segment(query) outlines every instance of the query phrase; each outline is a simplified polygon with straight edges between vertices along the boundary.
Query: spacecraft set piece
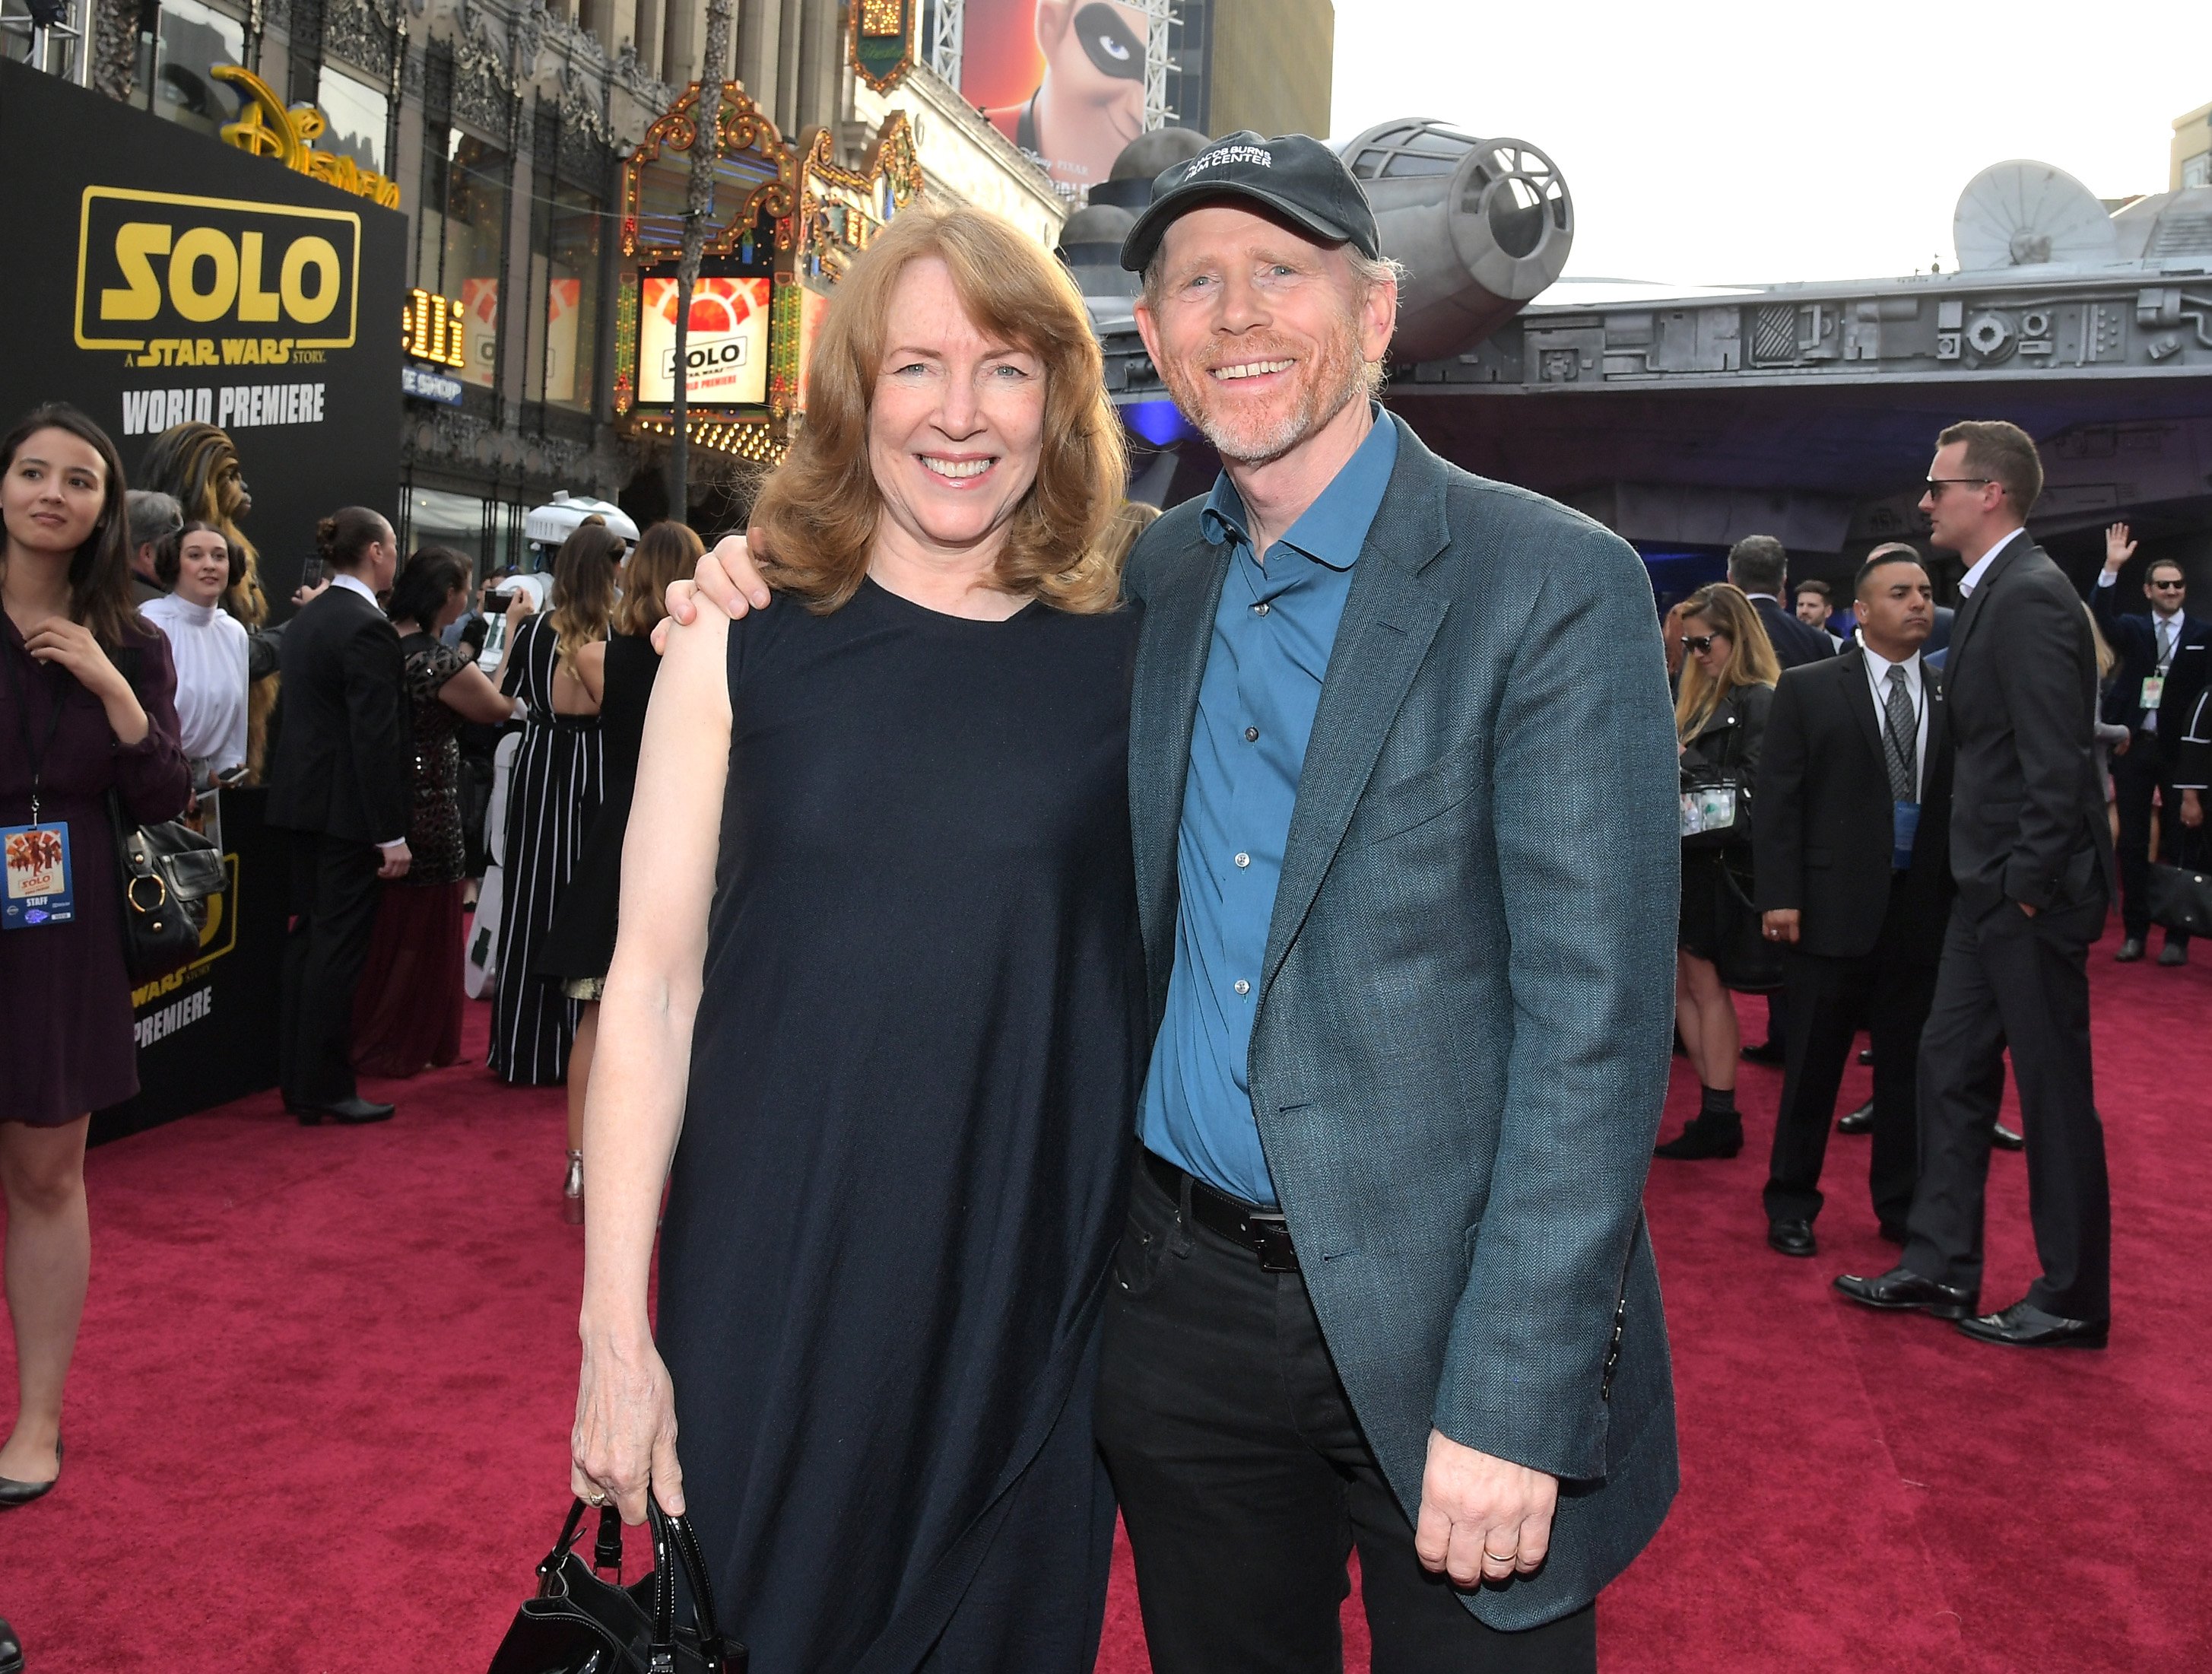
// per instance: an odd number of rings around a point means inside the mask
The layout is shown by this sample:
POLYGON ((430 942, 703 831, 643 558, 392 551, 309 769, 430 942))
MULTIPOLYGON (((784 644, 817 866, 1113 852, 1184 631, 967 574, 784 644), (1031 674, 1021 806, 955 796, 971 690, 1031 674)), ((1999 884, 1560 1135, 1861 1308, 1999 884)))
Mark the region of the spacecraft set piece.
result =
MULTIPOLYGON (((2014 416, 2051 445, 2051 483, 2040 524, 2082 523, 2164 502, 2192 520, 2212 484, 2212 187, 2190 187, 2108 208, 2063 170, 2030 161, 1998 163, 1968 183, 1954 220, 1960 271, 1875 280, 1787 283, 1671 297, 1662 291, 1593 306, 1537 301, 1563 271, 1575 230, 1573 204, 1562 175, 1540 148, 1514 138, 1478 139, 1438 122, 1409 120, 1376 126, 1339 148, 1375 204, 1383 252, 1406 265, 1390 400, 1459 463, 1580 502, 1632 539, 1649 544, 1724 545, 1738 533, 1787 524, 1809 550, 1830 552, 1910 530, 1914 521, 1899 471, 1949 417, 2014 416)), ((1087 295, 1116 399, 1138 414, 1164 396, 1128 311, 1136 281, 1117 269, 1118 242, 1157 172, 1203 145, 1200 137, 1166 129, 1138 140, 1063 231, 1063 252, 1087 295)))

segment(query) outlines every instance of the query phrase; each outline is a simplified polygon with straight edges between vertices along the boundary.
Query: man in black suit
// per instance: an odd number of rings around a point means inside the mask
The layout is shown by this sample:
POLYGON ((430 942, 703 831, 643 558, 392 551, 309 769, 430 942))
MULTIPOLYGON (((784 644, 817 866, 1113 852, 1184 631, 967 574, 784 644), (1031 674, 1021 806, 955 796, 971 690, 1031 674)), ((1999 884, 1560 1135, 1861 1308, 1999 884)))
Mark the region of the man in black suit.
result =
POLYGON ((1910 550, 1869 557, 1856 578, 1856 619, 1863 646, 1785 673, 1778 688, 1762 751, 1754 807, 1755 899, 1768 937, 1787 944, 1787 1065, 1765 1198, 1771 1246, 1788 1256, 1811 1257, 1817 1249, 1811 1225, 1824 1202, 1818 1185, 1833 1107, 1856 1025, 1866 1018, 1875 1060, 1869 1188, 1883 1235, 1902 1244, 1917 1175, 1916 1067, 1952 892, 1947 861, 1951 774, 1949 733, 1937 678, 1921 663, 1920 649, 1933 625, 1933 585, 1910 550))
POLYGON ((1781 601, 1787 582, 1787 552, 1780 541, 1772 536, 1752 535, 1737 541, 1729 552, 1728 580, 1747 596, 1765 627, 1777 657, 1784 671, 1835 655, 1835 646, 1828 634, 1800 622, 1781 601))
MULTIPOLYGON (((2186 581, 2180 563, 2166 557, 2150 563, 2142 587, 2152 610, 2124 614, 2119 611, 2118 576, 2136 549, 2126 523, 2107 529, 2106 561, 2092 595, 2096 618, 2119 663, 2102 709, 2106 722, 2131 728, 2130 746, 2111 761, 2119 828, 2118 852, 2124 938, 2115 957, 2125 963, 2142 959, 2150 923, 2148 892, 2153 801, 2157 799, 2160 855, 2173 865, 2181 843, 2180 798, 2174 777, 2179 742, 2212 667, 2212 622, 2185 613, 2186 581)), ((2158 963, 2166 966, 2186 963, 2188 933, 2168 928, 2158 963)))
MULTIPOLYGON (((1761 620, 1781 667, 1784 671, 1832 657, 1836 648, 1827 634, 1801 623, 1780 600, 1787 587, 1787 551, 1777 538, 1752 534, 1735 542, 1728 557, 1728 580, 1747 595, 1761 620)), ((1789 1028, 1786 995, 1768 995, 1768 1035, 1763 1044, 1741 1048, 1741 1056, 1753 1062, 1782 1063, 1786 1058, 1789 1028)))
POLYGON ((1872 1307, 1927 1311, 1982 1341, 2020 1346, 2104 1346, 2110 1318, 2110 1206, 2103 1134, 2094 1101, 2086 958, 2113 893, 2110 833, 2092 746, 2097 672, 2091 627, 2076 590, 2022 527, 2043 483, 2039 459, 2025 432, 2002 422, 1966 422, 1943 431, 1920 508, 1931 518, 1931 539, 1969 563, 1942 685, 1954 752, 1950 865, 1957 886, 1920 1057, 1921 1172, 1899 1265, 1879 1277, 1839 1276, 1843 1294, 1872 1307), (2034 1234, 2044 1271, 2023 1300, 1996 1313, 1979 1315, 1984 1194, 2008 1045, 2021 1099, 2034 1234))
POLYGON ((404 668, 398 636, 375 600, 392 585, 397 566, 396 540, 386 520, 364 508, 349 508, 323 521, 318 538, 334 573, 332 585, 299 612, 283 641, 283 718, 271 778, 269 823, 291 830, 292 927, 287 944, 280 1033, 280 1078, 286 1106, 308 1126, 327 1118, 350 1124, 386 1119, 394 1107, 359 1098, 349 1054, 354 992, 368 953, 382 879, 402 877, 409 867, 410 727, 403 697, 404 668))

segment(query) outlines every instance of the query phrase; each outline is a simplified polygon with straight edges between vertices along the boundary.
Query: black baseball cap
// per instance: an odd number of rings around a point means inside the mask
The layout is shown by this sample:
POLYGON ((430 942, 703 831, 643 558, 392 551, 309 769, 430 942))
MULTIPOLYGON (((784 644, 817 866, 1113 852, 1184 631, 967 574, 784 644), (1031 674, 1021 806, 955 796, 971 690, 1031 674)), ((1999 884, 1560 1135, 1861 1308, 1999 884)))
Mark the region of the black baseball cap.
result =
POLYGON ((1164 170, 1154 180, 1152 200, 1136 222, 1121 247, 1121 265, 1126 270, 1140 272, 1152 259, 1170 222, 1198 204, 1225 198, 1245 198, 1264 205, 1324 243, 1350 243, 1371 259, 1380 254, 1375 217, 1365 193, 1340 158, 1324 143, 1304 134, 1267 138, 1248 129, 1213 142, 1196 155, 1164 170))

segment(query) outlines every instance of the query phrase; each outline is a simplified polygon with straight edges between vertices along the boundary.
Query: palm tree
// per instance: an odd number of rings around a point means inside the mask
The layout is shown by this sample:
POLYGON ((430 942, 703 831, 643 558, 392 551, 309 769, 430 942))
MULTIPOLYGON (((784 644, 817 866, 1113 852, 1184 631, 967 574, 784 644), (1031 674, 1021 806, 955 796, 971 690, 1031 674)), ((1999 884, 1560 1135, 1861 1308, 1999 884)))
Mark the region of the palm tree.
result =
POLYGON ((695 131, 691 152, 684 237, 679 259, 671 476, 672 517, 688 522, 688 322, 713 206, 726 67, 729 58, 733 0, 708 0, 703 58, 694 112, 695 131))

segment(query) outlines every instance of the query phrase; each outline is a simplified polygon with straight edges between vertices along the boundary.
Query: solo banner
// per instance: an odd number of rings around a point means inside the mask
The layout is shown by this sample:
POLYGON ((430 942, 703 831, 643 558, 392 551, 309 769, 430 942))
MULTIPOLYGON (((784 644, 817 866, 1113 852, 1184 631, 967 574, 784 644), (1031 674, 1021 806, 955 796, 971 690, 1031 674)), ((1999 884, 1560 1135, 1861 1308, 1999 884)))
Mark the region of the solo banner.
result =
POLYGON ((131 474, 154 436, 182 422, 211 423, 230 435, 252 502, 239 524, 258 550, 263 587, 277 614, 286 613, 320 516, 354 502, 397 513, 406 221, 397 211, 10 61, 0 61, 0 155, 14 160, 0 191, 13 251, 0 299, 0 427, 44 401, 68 400, 109 431, 131 474))

